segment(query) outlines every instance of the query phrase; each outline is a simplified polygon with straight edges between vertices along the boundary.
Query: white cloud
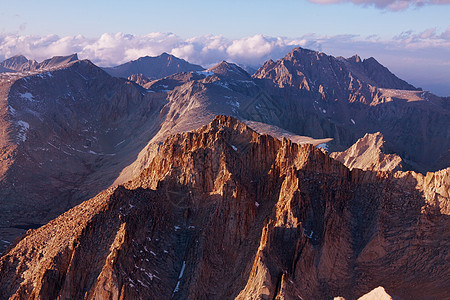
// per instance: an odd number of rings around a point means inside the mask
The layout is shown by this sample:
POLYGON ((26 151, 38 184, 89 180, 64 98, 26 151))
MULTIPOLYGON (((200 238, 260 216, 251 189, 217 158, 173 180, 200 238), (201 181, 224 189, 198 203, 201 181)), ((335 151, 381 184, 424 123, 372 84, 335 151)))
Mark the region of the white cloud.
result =
POLYGON ((207 67, 223 60, 240 63, 245 63, 255 65, 259 64, 270 58, 280 58, 294 47, 303 45, 306 41, 298 41, 294 39, 275 37, 268 37, 261 35, 234 40, 227 39, 222 36, 209 35, 183 39, 171 33, 152 33, 145 35, 135 35, 120 33, 112 34, 106 33, 95 39, 89 39, 82 36, 73 36, 59 37, 55 35, 43 36, 21 36, 12 34, 6 35, 0 35, 0 59, 4 59, 17 54, 22 54, 32 59, 41 60, 57 55, 65 55, 77 52, 79 57, 89 59, 101 66, 109 66, 116 65, 148 55, 153 56, 166 52, 194 63, 207 67))
POLYGON ((448 66, 450 59, 450 27, 443 32, 439 32, 434 27, 422 32, 404 32, 389 40, 384 40, 375 35, 364 37, 353 35, 321 36, 313 34, 307 34, 297 38, 271 37, 260 35, 231 40, 219 35, 208 35, 184 39, 172 33, 151 33, 144 35, 135 35, 119 33, 113 34, 106 33, 97 38, 87 38, 80 35, 60 37, 56 35, 40 36, 23 36, 15 34, 0 34, 0 61, 18 54, 40 61, 56 55, 68 55, 76 52, 81 59, 88 59, 100 66, 115 66, 146 55, 154 56, 167 52, 193 63, 208 67, 222 60, 256 66, 269 59, 279 59, 297 46, 325 52, 331 55, 348 57, 357 53, 364 58, 373 56, 400 77, 422 87, 433 86, 435 92, 442 95, 450 95, 450 70, 448 66))
POLYGON ((296 46, 304 46, 305 42, 306 41, 287 39, 279 37, 275 38, 271 37, 266 37, 262 35, 255 35, 255 36, 232 41, 232 42, 227 49, 227 53, 232 60, 245 62, 254 65, 272 58, 278 58, 283 56, 296 46))
POLYGON ((330 4, 350 2, 357 5, 370 6, 374 6, 381 9, 386 9, 396 11, 404 10, 410 7, 418 7, 428 5, 443 5, 450 4, 450 0, 308 0, 308 1, 319 4, 330 4))

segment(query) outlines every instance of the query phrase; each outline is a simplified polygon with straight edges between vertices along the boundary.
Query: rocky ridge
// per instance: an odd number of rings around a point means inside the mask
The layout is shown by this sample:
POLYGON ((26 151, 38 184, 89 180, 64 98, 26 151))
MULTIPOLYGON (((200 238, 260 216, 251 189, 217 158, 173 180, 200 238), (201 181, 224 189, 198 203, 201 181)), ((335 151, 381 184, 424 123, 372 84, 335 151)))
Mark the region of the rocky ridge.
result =
POLYGON ((298 145, 286 139, 280 140, 258 134, 232 117, 218 116, 210 124, 192 132, 176 134, 165 140, 148 168, 137 178, 121 186, 111 188, 70 210, 41 228, 30 231, 0 258, 0 297, 13 299, 30 298, 141 298, 276 299, 324 299, 338 296, 354 300, 381 285, 389 294, 404 298, 445 298, 449 289, 447 260, 450 237, 448 233, 450 206, 449 197, 450 169, 424 175, 412 172, 352 171, 311 145, 298 145))
POLYGON ((34 60, 28 60, 25 56, 21 55, 15 56, 8 59, 0 63, 0 67, 5 68, 9 72, 31 72, 36 71, 40 72, 44 71, 49 71, 56 68, 59 68, 72 62, 78 61, 78 57, 76 53, 68 56, 56 56, 45 60, 40 63, 34 60))

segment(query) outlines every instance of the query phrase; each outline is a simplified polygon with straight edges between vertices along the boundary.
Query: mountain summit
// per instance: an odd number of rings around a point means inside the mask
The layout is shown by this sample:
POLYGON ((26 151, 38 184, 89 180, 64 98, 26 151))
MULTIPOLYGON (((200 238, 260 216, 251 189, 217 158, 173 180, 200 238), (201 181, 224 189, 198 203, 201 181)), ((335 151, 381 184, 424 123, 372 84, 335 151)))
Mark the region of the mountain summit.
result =
POLYGON ((132 75, 137 74, 141 74, 149 79, 156 79, 161 78, 181 72, 202 71, 205 69, 199 65, 191 64, 170 54, 164 53, 155 57, 146 56, 115 67, 103 68, 108 74, 117 77, 127 78, 132 75))
POLYGON ((340 57, 336 58, 323 53, 298 47, 294 49, 283 58, 275 62, 271 60, 265 63, 254 75, 255 78, 262 78, 271 80, 280 87, 289 87, 322 94, 334 95, 334 97, 343 97, 348 91, 369 88, 365 85, 381 88, 408 90, 417 90, 415 87, 398 78, 373 58, 362 60, 356 55, 347 59, 340 57))

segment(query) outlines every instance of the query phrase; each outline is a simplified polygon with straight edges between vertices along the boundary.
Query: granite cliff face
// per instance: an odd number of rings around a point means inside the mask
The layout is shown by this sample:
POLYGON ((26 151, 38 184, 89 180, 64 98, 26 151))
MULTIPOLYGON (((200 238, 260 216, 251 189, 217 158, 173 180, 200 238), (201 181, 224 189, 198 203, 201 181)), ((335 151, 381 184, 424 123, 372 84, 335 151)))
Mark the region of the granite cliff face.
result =
POLYGON ((381 285, 391 295, 408 299, 427 298, 445 298, 450 287, 448 261, 450 213, 449 191, 450 169, 424 175, 411 172, 383 172, 351 170, 311 145, 298 145, 286 139, 281 140, 258 134, 232 117, 219 116, 208 125, 194 131, 170 136, 162 144, 149 166, 135 179, 115 188, 111 188, 70 210, 41 228, 30 231, 0 258, 0 298, 127 299, 131 298, 164 299, 325 299, 337 297, 354 300, 381 285))

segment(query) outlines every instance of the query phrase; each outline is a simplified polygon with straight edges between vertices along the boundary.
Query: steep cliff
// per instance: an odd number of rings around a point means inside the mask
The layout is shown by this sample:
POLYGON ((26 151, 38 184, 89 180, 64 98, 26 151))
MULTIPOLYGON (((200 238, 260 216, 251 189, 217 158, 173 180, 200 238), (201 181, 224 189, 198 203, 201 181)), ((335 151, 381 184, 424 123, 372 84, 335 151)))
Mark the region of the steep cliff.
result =
POLYGON ((0 297, 14 299, 31 298, 92 299, 96 298, 123 299, 138 298, 163 299, 324 299, 336 297, 355 299, 382 285, 389 294, 408 299, 419 298, 445 298, 449 289, 448 249, 450 245, 449 193, 450 169, 422 175, 411 172, 380 172, 351 170, 311 145, 298 145, 286 139, 280 140, 258 134, 232 117, 219 116, 208 125, 192 132, 173 135, 164 141, 150 165, 136 179, 106 191, 70 210, 41 228, 30 231, 0 258, 0 297))

